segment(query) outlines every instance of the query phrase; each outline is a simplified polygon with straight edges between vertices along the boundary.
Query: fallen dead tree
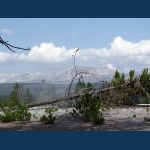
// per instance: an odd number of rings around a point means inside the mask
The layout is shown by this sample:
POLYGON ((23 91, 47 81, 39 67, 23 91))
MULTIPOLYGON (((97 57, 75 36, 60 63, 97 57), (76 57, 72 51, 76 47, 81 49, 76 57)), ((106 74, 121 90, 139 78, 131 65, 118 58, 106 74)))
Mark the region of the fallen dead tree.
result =
POLYGON ((70 99, 79 98, 80 97, 79 93, 78 95, 68 96, 66 96, 54 99, 43 101, 38 102, 34 102, 27 104, 28 108, 36 106, 46 105, 49 104, 53 104, 59 102, 63 100, 64 101, 66 101, 70 99))
MULTIPOLYGON (((84 91, 85 89, 87 88, 83 89, 79 92, 81 93, 69 95, 62 97, 54 99, 43 101, 38 102, 34 102, 27 104, 28 108, 34 107, 37 106, 45 105, 50 104, 54 104, 62 101, 66 101, 74 99, 79 100, 81 96, 82 97, 85 93, 84 91)), ((98 88, 100 89, 95 89, 87 93, 94 95, 93 96, 100 93, 111 90, 120 88, 124 88, 132 85, 129 83, 127 83, 122 85, 117 86, 113 86, 101 88, 102 89, 98 88)), ((140 86, 145 89, 141 84, 140 86)), ((138 82, 137 82, 138 84, 140 83, 138 82)))
MULTIPOLYGON (((86 93, 82 93, 78 94, 69 96, 66 96, 58 98, 45 101, 35 102, 34 102, 27 104, 28 108, 38 106, 44 105, 57 103, 61 101, 65 101, 78 98, 84 95, 86 93)), ((126 86, 127 85, 120 85, 122 86, 117 86, 109 87, 101 89, 93 90, 90 92, 88 93, 94 95, 105 91, 115 89, 126 86)))

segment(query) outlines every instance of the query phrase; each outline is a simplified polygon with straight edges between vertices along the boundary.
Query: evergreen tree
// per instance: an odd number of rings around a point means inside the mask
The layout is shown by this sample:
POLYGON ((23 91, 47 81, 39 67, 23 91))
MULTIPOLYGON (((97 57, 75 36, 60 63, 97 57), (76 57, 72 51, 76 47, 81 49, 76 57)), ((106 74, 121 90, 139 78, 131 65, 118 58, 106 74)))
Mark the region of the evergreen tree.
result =
POLYGON ((92 89, 92 83, 90 83, 89 80, 86 86, 88 88, 87 91, 88 92, 90 92, 92 89))
POLYGON ((134 79, 135 71, 134 70, 130 70, 129 75, 130 79, 128 80, 133 81, 134 79))
POLYGON ((20 86, 17 82, 13 88, 13 90, 10 94, 10 100, 14 102, 14 103, 18 103, 19 102, 19 98, 20 86))
POLYGON ((88 80, 87 87, 88 88, 92 88, 92 82, 91 84, 88 80))
POLYGON ((29 103, 33 101, 33 96, 29 89, 30 88, 27 88, 25 93, 25 97, 24 98, 26 99, 26 103, 29 103))
POLYGON ((86 88, 86 86, 84 82, 85 81, 79 81, 76 86, 76 93, 80 92, 82 89, 86 88))

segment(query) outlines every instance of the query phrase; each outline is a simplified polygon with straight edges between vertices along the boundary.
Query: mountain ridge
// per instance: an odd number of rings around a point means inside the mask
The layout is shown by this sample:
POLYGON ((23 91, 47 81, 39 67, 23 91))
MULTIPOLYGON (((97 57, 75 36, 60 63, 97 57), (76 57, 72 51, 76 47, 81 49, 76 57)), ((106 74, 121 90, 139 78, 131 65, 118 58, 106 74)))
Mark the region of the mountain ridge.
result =
POLYGON ((89 67, 77 66, 77 69, 68 69, 62 70, 54 74, 50 74, 44 75, 40 73, 38 74, 32 74, 28 72, 20 75, 17 75, 6 81, 5 83, 17 83, 41 83, 43 81, 47 83, 69 83, 72 79, 74 74, 75 75, 77 70, 78 73, 82 71, 84 72, 87 72, 87 75, 83 77, 87 80, 88 83, 88 79, 91 82, 95 82, 95 78, 94 80, 88 73, 94 74, 95 75, 99 78, 101 79, 106 77, 109 78, 113 75, 115 71, 113 70, 108 69, 102 70, 98 68, 89 67))

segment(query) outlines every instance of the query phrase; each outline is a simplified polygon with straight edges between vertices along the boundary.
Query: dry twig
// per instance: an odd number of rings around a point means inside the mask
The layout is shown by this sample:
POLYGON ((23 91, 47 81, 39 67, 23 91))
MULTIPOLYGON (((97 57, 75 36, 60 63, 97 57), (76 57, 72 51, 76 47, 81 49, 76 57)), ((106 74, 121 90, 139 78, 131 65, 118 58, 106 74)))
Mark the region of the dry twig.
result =
POLYGON ((4 45, 5 46, 11 51, 15 53, 17 52, 13 50, 12 49, 12 48, 24 50, 30 50, 30 48, 25 49, 27 48, 22 48, 18 47, 8 44, 8 41, 5 42, 0 36, 0 42, 2 45, 3 46, 4 45))

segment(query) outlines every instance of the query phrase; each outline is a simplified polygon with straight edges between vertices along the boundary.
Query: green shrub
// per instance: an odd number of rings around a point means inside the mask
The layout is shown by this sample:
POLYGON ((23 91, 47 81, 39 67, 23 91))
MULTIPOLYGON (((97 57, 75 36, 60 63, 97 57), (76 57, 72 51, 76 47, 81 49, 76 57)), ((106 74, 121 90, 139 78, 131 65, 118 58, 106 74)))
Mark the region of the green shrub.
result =
POLYGON ((21 86, 20 86, 17 82, 13 88, 13 90, 10 94, 10 99, 8 101, 4 102, 3 103, 0 99, 0 109, 3 113, 4 114, 0 114, 0 121, 3 122, 20 121, 24 122, 25 121, 29 121, 31 117, 31 113, 29 111, 28 113, 28 108, 25 104, 21 104, 20 100, 19 102, 19 96, 18 98, 19 92, 19 90, 21 86))
POLYGON ((48 116, 44 115, 41 117, 40 116, 40 121, 45 123, 52 124, 55 122, 56 118, 57 117, 53 116, 53 114, 56 110, 57 112, 57 108, 46 108, 45 111, 47 115, 48 116))
POLYGON ((4 112, 3 110, 4 114, 0 114, 0 121, 3 122, 10 122, 15 121, 15 112, 13 112, 9 110, 5 110, 4 112))
POLYGON ((101 111, 100 115, 97 116, 92 118, 92 122, 96 124, 103 124, 105 121, 104 116, 103 118, 102 113, 101 111))
POLYGON ((97 97, 90 95, 92 94, 86 93, 85 95, 81 97, 81 100, 77 101, 75 105, 75 109, 73 109, 73 111, 69 113, 75 118, 80 117, 82 117, 84 120, 94 122, 92 123, 97 123, 102 124, 100 123, 104 122, 104 118, 102 117, 102 113, 100 111, 100 107, 101 109, 99 99, 97 97))
POLYGON ((24 122, 25 121, 29 121, 31 117, 31 113, 29 112, 28 111, 28 107, 26 105, 22 104, 17 103, 19 104, 17 105, 16 106, 16 102, 12 101, 7 102, 5 105, 4 104, 1 108, 1 112, 2 110, 3 114, 0 114, 0 121, 3 122, 9 122, 16 121, 20 121, 24 122))
POLYGON ((133 117, 134 119, 136 116, 136 114, 134 114, 133 117))
POLYGON ((148 117, 144 117, 145 122, 146 121, 150 121, 150 118, 148 117))
POLYGON ((47 118, 46 115, 42 115, 44 116, 40 117, 40 121, 42 122, 46 122, 47 118))
POLYGON ((18 107, 16 113, 15 111, 16 115, 16 120, 21 121, 29 121, 31 117, 31 113, 29 112, 28 111, 28 107, 26 105, 20 104, 18 107))

